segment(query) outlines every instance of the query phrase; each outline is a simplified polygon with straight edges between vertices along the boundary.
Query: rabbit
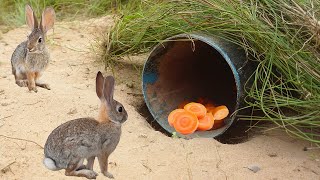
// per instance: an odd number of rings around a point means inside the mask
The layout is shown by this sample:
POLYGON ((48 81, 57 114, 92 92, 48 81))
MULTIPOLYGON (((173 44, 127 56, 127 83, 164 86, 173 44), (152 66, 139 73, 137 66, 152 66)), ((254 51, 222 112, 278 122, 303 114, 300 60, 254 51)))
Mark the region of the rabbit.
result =
POLYGON ((119 142, 121 133, 121 124, 127 120, 128 116, 126 111, 122 104, 113 99, 115 79, 111 76, 103 77, 102 73, 99 71, 96 77, 96 91, 97 95, 101 101, 101 104, 98 119, 90 118, 81 118, 69 121, 59 126, 52 131, 45 144, 44 151, 45 157, 43 161, 44 165, 49 169, 54 171, 57 170, 65 169, 65 176, 74 176, 85 177, 89 179, 95 179, 98 174, 93 171, 93 165, 96 156, 98 159, 101 171, 106 177, 113 178, 112 174, 108 172, 108 157, 115 149, 119 142), (87 159, 87 164, 83 165, 84 159, 87 159))
POLYGON ((37 86, 50 90, 49 85, 40 81, 39 82, 39 78, 47 67, 49 63, 50 59, 49 51, 46 47, 45 38, 47 31, 54 27, 53 26, 55 21, 55 12, 53 8, 49 7, 44 10, 39 24, 35 15, 32 9, 29 5, 25 6, 26 19, 26 23, 32 31, 27 38, 27 40, 19 44, 14 51, 11 58, 12 73, 14 74, 16 84, 21 87, 28 87, 29 91, 37 92, 37 86))

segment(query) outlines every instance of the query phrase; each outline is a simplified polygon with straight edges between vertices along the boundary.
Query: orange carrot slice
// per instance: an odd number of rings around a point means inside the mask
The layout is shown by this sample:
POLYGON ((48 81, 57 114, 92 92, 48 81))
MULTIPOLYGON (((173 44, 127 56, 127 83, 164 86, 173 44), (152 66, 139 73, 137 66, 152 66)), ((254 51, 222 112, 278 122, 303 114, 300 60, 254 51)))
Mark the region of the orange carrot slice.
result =
POLYGON ((203 105, 199 103, 192 102, 187 104, 184 107, 185 110, 190 112, 194 114, 199 118, 203 118, 206 115, 207 111, 204 105, 203 105))
POLYGON ((212 113, 215 120, 221 120, 227 117, 229 113, 229 111, 227 107, 223 105, 222 105, 220 106, 219 106, 215 108, 211 111, 210 112, 212 113))
POLYGON ((213 127, 214 123, 214 118, 212 114, 213 113, 207 113, 204 118, 199 119, 199 122, 197 130, 203 130, 201 131, 209 130, 213 127))
POLYGON ((184 109, 176 109, 174 110, 170 113, 168 117, 168 121, 170 126, 173 126, 174 121, 175 121, 177 115, 182 112, 186 112, 185 111, 184 109))
POLYGON ((186 134, 190 134, 196 131, 197 128, 199 123, 198 118, 192 113, 187 111, 183 111, 185 112, 178 113, 176 117, 174 122, 173 123, 175 130, 180 133, 186 135, 186 134))

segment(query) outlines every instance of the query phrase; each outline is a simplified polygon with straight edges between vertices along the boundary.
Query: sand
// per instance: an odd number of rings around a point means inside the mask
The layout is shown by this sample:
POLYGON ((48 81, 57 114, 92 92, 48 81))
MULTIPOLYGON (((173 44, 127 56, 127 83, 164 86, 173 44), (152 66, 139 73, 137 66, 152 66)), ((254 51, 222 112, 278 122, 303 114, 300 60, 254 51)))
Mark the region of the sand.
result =
MULTIPOLYGON (((59 125, 69 120, 81 117, 97 117, 99 102, 95 92, 95 78, 97 71, 101 70, 104 74, 111 74, 104 71, 104 66, 96 60, 95 54, 90 50, 96 36, 113 23, 111 16, 83 21, 63 22, 58 22, 55 27, 54 34, 51 30, 48 35, 49 39, 47 43, 51 53, 52 61, 41 79, 51 85, 52 90, 38 88, 38 93, 28 92, 27 88, 18 87, 14 82, 14 77, 11 73, 10 57, 16 46, 25 39, 29 32, 26 26, 14 29, 1 35, 0 42, 0 179, 85 179, 76 177, 66 177, 63 170, 54 172, 46 169, 42 163, 44 143, 52 130, 59 125)), ((116 80, 115 98, 122 103, 128 111, 129 117, 123 126, 123 132, 119 145, 110 157, 109 169, 116 179, 215 179, 320 179, 320 154, 319 150, 302 151, 304 147, 311 144, 287 136, 284 132, 258 134, 246 142, 238 144, 223 144, 213 139, 204 139, 200 138, 189 140, 171 138, 153 129, 142 115, 137 112, 135 106, 141 93, 139 88, 140 82, 139 75, 131 75, 134 68, 119 68, 120 72, 116 80), (245 167, 256 165, 260 167, 260 171, 255 173, 245 167), (129 83, 135 84, 133 89, 129 83)), ((100 172, 97 160, 95 160, 94 170, 99 173, 98 179, 107 179, 100 172)))

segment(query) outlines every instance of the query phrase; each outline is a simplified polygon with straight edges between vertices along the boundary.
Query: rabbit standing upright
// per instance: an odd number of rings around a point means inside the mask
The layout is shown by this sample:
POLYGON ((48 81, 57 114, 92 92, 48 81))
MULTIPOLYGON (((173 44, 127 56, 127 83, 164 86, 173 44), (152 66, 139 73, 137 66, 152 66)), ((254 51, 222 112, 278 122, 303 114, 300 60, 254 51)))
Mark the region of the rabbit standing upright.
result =
POLYGON ((15 83, 21 87, 27 87, 31 91, 37 92, 36 86, 42 87, 51 90, 48 84, 40 82, 39 78, 44 70, 45 70, 49 63, 50 57, 48 50, 45 43, 45 38, 47 31, 53 27, 55 20, 55 13, 53 8, 49 7, 44 10, 39 24, 35 15, 32 9, 28 4, 25 8, 26 18, 26 22, 29 27, 32 31, 28 37, 27 40, 18 45, 13 53, 11 58, 12 72, 15 77, 15 83))
POLYGON ((111 75, 104 78, 100 71, 98 72, 96 78, 96 92, 101 101, 100 112, 97 120, 90 118, 82 118, 69 121, 59 126, 51 132, 45 144, 44 151, 45 157, 43 162, 46 167, 51 170, 56 170, 65 169, 65 175, 70 176, 76 176, 85 177, 89 179, 95 179, 98 174, 92 170, 95 157, 97 157, 100 165, 101 172, 107 177, 112 178, 112 174, 108 172, 108 157, 115 149, 120 140, 121 130, 121 124, 127 120, 128 116, 126 111, 122 104, 113 99, 114 89, 114 79, 111 75), (87 159, 87 165, 83 165, 84 159, 87 159))

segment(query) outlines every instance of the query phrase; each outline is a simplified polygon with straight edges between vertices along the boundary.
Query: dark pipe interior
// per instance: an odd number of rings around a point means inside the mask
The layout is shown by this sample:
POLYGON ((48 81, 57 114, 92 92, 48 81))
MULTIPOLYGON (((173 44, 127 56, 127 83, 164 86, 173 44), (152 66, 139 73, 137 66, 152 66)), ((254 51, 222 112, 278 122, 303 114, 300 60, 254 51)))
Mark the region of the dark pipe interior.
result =
MULTIPOLYGON (((188 40, 182 41, 180 40, 167 42, 155 49, 145 67, 144 82, 151 77, 156 76, 155 81, 151 83, 146 83, 145 87, 147 104, 151 113, 158 121, 161 126, 168 130, 174 131, 174 129, 167 124, 167 117, 170 112, 178 107, 178 105, 184 101, 195 101, 200 97, 211 101, 217 105, 225 105, 229 108, 230 114, 234 112, 237 104, 237 89, 233 73, 228 64, 219 52, 208 44, 199 40, 192 41, 188 40)), ((206 136, 210 137, 210 131, 202 132, 197 131, 194 136, 206 136)), ((216 134, 221 134, 224 128, 220 128, 216 134)), ((229 120, 226 124, 230 124, 230 118, 226 118, 229 120)), ((218 130, 210 130, 214 131, 218 130)))
POLYGON ((236 86, 233 74, 229 66, 219 52, 218 52, 212 47, 201 41, 194 41, 194 48, 192 47, 193 43, 189 41, 178 41, 173 43, 173 45, 168 52, 164 55, 160 61, 159 72, 159 79, 163 79, 162 84, 168 91, 165 92, 171 92, 171 98, 179 98, 175 103, 180 103, 184 100, 196 100, 200 97, 210 100, 218 105, 222 104, 227 105, 231 112, 233 111, 236 103, 236 86))

